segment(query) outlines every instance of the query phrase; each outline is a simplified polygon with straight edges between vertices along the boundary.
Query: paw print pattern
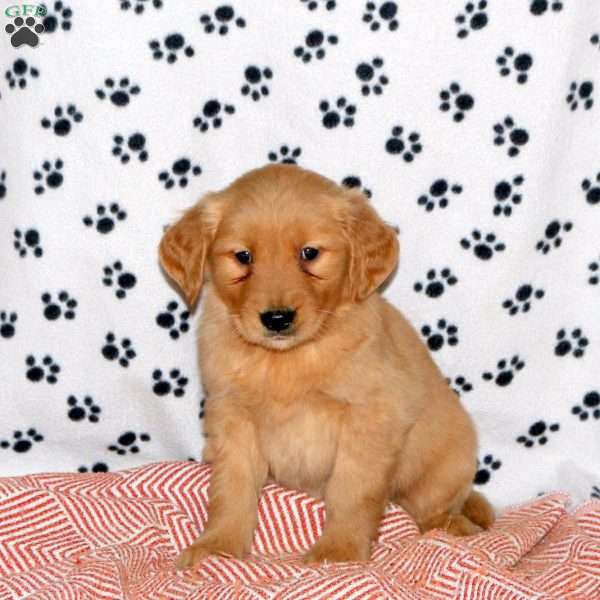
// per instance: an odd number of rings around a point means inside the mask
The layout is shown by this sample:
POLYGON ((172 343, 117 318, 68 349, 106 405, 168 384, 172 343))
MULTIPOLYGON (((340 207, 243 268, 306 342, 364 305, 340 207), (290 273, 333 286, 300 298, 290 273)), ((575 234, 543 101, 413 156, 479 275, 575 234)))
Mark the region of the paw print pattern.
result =
POLYGON ((461 193, 463 188, 458 184, 454 184, 450 185, 446 179, 437 179, 430 186, 428 194, 421 195, 417 201, 418 205, 423 206, 428 213, 437 207, 443 209, 449 205, 449 199, 451 195, 457 195, 461 193))
POLYGON ((302 151, 300 147, 294 147, 283 144, 278 150, 268 152, 268 160, 273 163, 290 164, 296 164, 301 155, 302 151))
POLYGON ((462 39, 467 38, 470 32, 481 30, 483 28, 488 24, 488 17, 486 12, 487 6, 487 0, 481 0, 478 2, 468 2, 464 8, 464 12, 459 14, 454 18, 457 25, 457 38, 462 39))
POLYGON ((459 84, 455 82, 452 82, 447 89, 443 89, 439 94, 441 101, 439 108, 443 112, 453 111, 453 120, 456 122, 461 122, 464 118, 467 112, 471 110, 474 107, 475 101, 473 96, 467 93, 461 92, 461 88, 459 84))
POLYGON ((151 438, 149 434, 145 433, 141 433, 137 434, 131 431, 127 431, 120 435, 116 443, 108 446, 108 450, 122 456, 128 453, 137 454, 140 450, 139 442, 149 442, 151 438))
POLYGON ((65 110, 62 106, 57 105, 54 110, 54 119, 52 122, 51 118, 45 117, 40 121, 43 128, 47 129, 51 128, 56 135, 63 137, 70 133, 73 123, 80 123, 83 119, 83 114, 79 112, 76 106, 70 103, 65 110))
POLYGON ((216 8, 213 14, 214 15, 206 14, 201 15, 200 20, 205 32, 209 34, 218 31, 219 35, 226 35, 235 26, 239 28, 243 28, 246 26, 246 22, 244 18, 236 15, 234 9, 228 5, 223 5, 216 8))
POLYGON ((7 339, 12 338, 16 332, 16 328, 15 324, 18 318, 17 314, 13 312, 0 311, 0 337, 7 339))
POLYGON ((44 161, 40 169, 33 172, 33 179, 39 183, 34 188, 34 192, 39 195, 44 193, 47 187, 53 189, 60 187, 64 178, 62 171, 64 164, 61 159, 56 159, 53 164, 49 161, 44 161))
POLYGON ((105 286, 110 287, 115 286, 115 296, 119 299, 124 299, 129 291, 134 288, 137 282, 136 276, 132 273, 125 270, 121 261, 115 261, 112 265, 108 265, 103 268, 103 275, 102 282, 105 286))
POLYGON ((358 189, 368 198, 372 198, 372 193, 369 188, 365 187, 360 177, 353 175, 346 176, 341 182, 340 181, 341 185, 349 189, 358 189))
POLYGON ((385 148, 388 153, 394 155, 400 155, 405 162, 412 162, 417 154, 421 153, 423 146, 420 140, 420 134, 413 131, 408 134, 408 141, 405 140, 403 127, 399 125, 392 127, 391 133, 391 137, 386 141, 385 148))
POLYGON ((176 314, 179 307, 178 301, 171 301, 166 305, 166 310, 159 313, 156 318, 156 322, 158 326, 169 331, 170 337, 175 340, 179 338, 181 334, 185 333, 189 331, 189 322, 188 322, 190 315, 189 310, 185 309, 176 314))
POLYGON ((171 171, 164 170, 159 173, 158 178, 163 184, 166 189, 172 189, 177 181, 180 188, 185 188, 189 181, 189 176, 197 176, 201 174, 202 170, 199 165, 192 165, 191 161, 187 158, 184 157, 177 160, 172 164, 171 171))
POLYGON ((582 421, 586 421, 591 416, 596 420, 600 419, 600 394, 596 391, 590 391, 584 395, 581 405, 572 406, 571 413, 576 416, 582 421))
POLYGON ((105 343, 101 349, 101 353, 107 360, 112 361, 117 360, 122 367, 127 368, 132 360, 136 357, 136 353, 129 338, 122 338, 121 342, 117 345, 116 336, 111 331, 105 335, 105 343))
POLYGON ((436 269, 427 270, 425 283, 417 282, 414 285, 414 289, 416 293, 424 292, 429 298, 438 298, 443 295, 448 286, 454 286, 458 281, 457 277, 451 272, 450 268, 447 267, 440 270, 439 275, 436 269))
POLYGON ((102 462, 95 462, 89 469, 86 465, 81 466, 77 469, 79 473, 89 473, 87 472, 96 473, 101 473, 108 472, 109 468, 107 464, 102 462))
POLYGON ((555 355, 562 357, 571 354, 576 358, 580 358, 584 356, 586 347, 589 345, 589 340, 584 336, 582 330, 579 328, 573 329, 568 335, 566 329, 561 329, 557 332, 556 337, 557 343, 554 349, 555 355))
POLYGON ((38 231, 34 229, 27 229, 23 235, 20 229, 16 229, 14 232, 14 240, 13 245, 21 258, 26 257, 29 250, 37 259, 43 255, 43 249, 40 244, 41 244, 40 235, 38 231))
POLYGON ((550 433, 556 432, 560 429, 560 425, 556 423, 549 425, 544 421, 540 420, 532 424, 529 428, 527 434, 517 437, 516 441, 521 444, 522 444, 527 448, 532 448, 536 443, 539 445, 545 445, 548 441, 550 433))
POLYGON ((25 19, 19 16, 14 19, 12 23, 7 24, 5 27, 5 32, 10 35, 11 45, 16 48, 24 44, 34 48, 39 44, 39 36, 36 34, 40 34, 45 30, 42 24, 36 24, 34 17, 28 17, 25 19))
POLYGON ((49 355, 44 356, 40 366, 33 355, 28 355, 26 358, 26 378, 30 381, 36 383, 44 380, 48 383, 53 384, 57 383, 58 379, 57 376, 61 369, 59 365, 55 363, 54 359, 49 355))
POLYGON ((384 64, 384 60, 378 56, 367 62, 361 62, 356 68, 355 73, 361 84, 361 92, 363 96, 368 96, 372 93, 375 95, 381 95, 389 82, 388 76, 379 72, 384 64))
POLYGON ((472 231, 470 238, 464 238, 460 241, 460 245, 465 249, 469 250, 472 249, 475 256, 482 260, 489 260, 493 257, 495 252, 503 252, 506 248, 505 244, 499 241, 494 233, 488 233, 484 236, 479 230, 476 229, 472 231))
POLYGON ((600 33, 594 33, 590 38, 590 40, 589 40, 592 45, 596 47, 600 50, 600 33))
POLYGON ((508 148, 507 152, 509 157, 515 157, 520 153, 520 149, 528 143, 529 139, 529 134, 525 129, 516 127, 513 118, 507 115, 502 122, 498 122, 492 127, 495 134, 494 141, 494 145, 501 146, 507 144, 508 148))
POLYGON ((68 410, 67 415, 70 420, 77 422, 87 420, 92 423, 98 423, 100 419, 101 408, 96 404, 90 396, 85 396, 82 403, 75 396, 70 395, 67 399, 68 410))
POLYGON ((262 68, 262 69, 254 65, 249 65, 244 72, 245 83, 242 85, 241 90, 242 95, 251 97, 253 101, 259 101, 261 98, 269 95, 269 88, 267 84, 267 81, 272 79, 273 75, 272 69, 268 67, 262 68))
POLYGON ((38 433, 36 429, 30 428, 24 434, 21 430, 14 431, 13 435, 11 440, 4 440, 0 442, 0 448, 7 449, 11 449, 15 452, 20 453, 26 452, 32 449, 35 443, 45 440, 42 434, 38 433))
POLYGON ((594 83, 588 80, 578 84, 576 82, 572 82, 569 88, 569 92, 566 98, 566 101, 572 111, 574 111, 581 105, 586 111, 592 108, 594 101, 592 96, 594 88, 593 84, 594 83))
POLYGON ((439 351, 446 343, 450 346, 454 346, 458 344, 458 328, 455 324, 450 324, 444 319, 439 319, 435 329, 429 325, 424 325, 421 329, 421 333, 424 337, 428 346, 431 351, 439 351))
POLYGON ((378 31, 382 26, 387 27, 389 31, 396 31, 399 26, 399 22, 397 18, 398 10, 398 6, 396 2, 388 1, 382 3, 378 5, 374 2, 368 1, 365 6, 365 10, 363 16, 363 21, 369 25, 369 29, 374 32, 378 31))
POLYGON ((163 4, 162 0, 122 0, 120 4, 121 10, 126 11, 132 8, 135 14, 142 15, 146 7, 152 6, 156 9, 162 8, 163 4))
POLYGON ((325 35, 323 31, 316 29, 310 31, 305 37, 303 46, 297 46, 294 50, 294 55, 299 58, 305 63, 309 63, 314 58, 321 60, 325 58, 327 45, 336 45, 338 42, 338 36, 334 34, 325 35))
POLYGON ((495 459, 493 455, 489 454, 484 457, 482 461, 478 461, 478 466, 473 483, 476 485, 483 485, 489 482, 493 473, 502 467, 502 461, 495 459))
POLYGON ((41 299, 44 307, 43 314, 46 319, 51 321, 59 319, 62 315, 66 320, 72 320, 75 318, 76 314, 75 310, 78 304, 76 300, 71 297, 65 290, 58 292, 57 301, 54 301, 51 294, 47 292, 42 294, 41 299))
POLYGON ((125 147, 125 139, 123 135, 118 134, 113 137, 114 144, 112 150, 112 154, 117 157, 119 157, 122 164, 127 164, 130 160, 131 156, 129 152, 134 156, 136 156, 140 162, 145 162, 149 156, 145 146, 146 142, 146 138, 143 134, 136 132, 128 137, 125 147))
POLYGON ((484 372, 482 375, 482 379, 486 381, 494 381, 494 383, 500 387, 506 387, 512 382, 516 373, 525 367, 525 363, 518 355, 514 355, 511 359, 502 359, 497 362, 497 373, 489 372, 484 372))
POLYGON ((111 203, 107 211, 106 206, 101 204, 96 206, 96 215, 95 219, 89 216, 83 217, 82 221, 86 227, 90 227, 94 226, 97 232, 103 234, 108 234, 114 229, 116 222, 125 220, 127 216, 126 212, 122 210, 118 203, 111 203))
POLYGON ((514 316, 520 312, 524 313, 528 312, 534 299, 540 299, 544 297, 545 293, 543 289, 535 289, 531 284, 523 284, 516 291, 514 298, 508 298, 502 303, 502 307, 507 310, 510 316, 514 316))
POLYGON ((184 55, 188 58, 194 56, 194 50, 191 45, 187 45, 184 36, 179 33, 173 33, 166 36, 162 43, 156 39, 150 41, 149 46, 152 52, 152 55, 155 60, 160 60, 165 59, 168 64, 174 64, 180 55, 184 55))
POLYGON ((198 129, 203 133, 209 130, 209 128, 217 129, 221 127, 225 115, 231 115, 235 113, 235 108, 233 105, 224 103, 216 99, 211 99, 206 102, 202 109, 202 114, 195 117, 193 121, 193 126, 198 129))
POLYGON ((200 404, 199 419, 203 419, 205 416, 205 407, 206 399, 204 396, 201 400, 200 404))
POLYGON ((181 375, 180 369, 173 369, 169 372, 167 377, 163 377, 163 372, 159 369, 155 369, 152 374, 153 384, 153 392, 158 396, 165 396, 173 392, 174 397, 182 397, 185 393, 185 389, 188 383, 188 379, 181 375))
POLYGON ((595 180, 593 177, 584 179, 581 184, 581 187, 585 195, 586 202, 591 205, 595 205, 600 203, 600 171, 596 175, 595 180))
POLYGON ((71 21, 73 14, 72 8, 67 7, 61 0, 57 0, 53 5, 54 13, 48 12, 42 21, 45 33, 54 33, 59 27, 64 31, 71 31, 71 21))
POLYGON ((448 378, 448 382, 451 388, 456 394, 460 396, 464 393, 467 393, 473 390, 473 385, 467 381, 465 377, 461 375, 456 377, 453 381, 448 378))
POLYGON ((600 282, 600 256, 597 260, 592 262, 588 264, 588 268, 590 275, 587 282, 591 285, 598 285, 600 282))
POLYGON ((4 171, 0 171, 0 200, 3 200, 6 196, 7 192, 6 177, 6 171, 2 170, 4 171))
POLYGON ((8 84, 11 89, 17 87, 20 89, 25 89, 28 81, 28 76, 32 78, 36 78, 39 76, 39 72, 37 68, 29 66, 24 59, 18 58, 13 64, 12 68, 6 71, 5 76, 8 84))
POLYGON ((513 69, 516 73, 516 81, 520 84, 525 84, 528 79, 529 71, 533 64, 533 57, 528 53, 520 53, 515 55, 515 51, 513 47, 507 46, 501 55, 497 57, 496 62, 499 67, 499 72, 502 77, 506 77, 510 75, 513 69))
POLYGON ((513 207, 521 203, 522 199, 522 195, 518 190, 524 181, 523 175, 517 175, 510 181, 503 180, 497 183, 494 188, 494 197, 496 202, 493 208, 493 214, 496 216, 504 216, 509 217, 513 211, 513 207))
POLYGON ((566 222, 561 224, 559 220, 552 220, 547 226, 544 233, 544 239, 538 241, 536 245, 536 250, 540 251, 544 254, 547 254, 552 247, 557 248, 561 246, 562 242, 562 234, 570 232, 573 226, 571 222, 566 222))
POLYGON ((560 1, 538 0, 531 0, 530 5, 530 12, 536 16, 540 16, 547 12, 549 8, 554 12, 560 12, 563 7, 563 3, 560 1))
POLYGON ((304 4, 305 4, 308 10, 312 11, 316 10, 320 6, 321 6, 328 11, 333 11, 336 7, 336 0, 299 0, 304 4))
POLYGON ((346 127, 352 127, 354 124, 354 117, 356 113, 356 106, 349 103, 345 97, 338 97, 335 103, 331 103, 327 100, 322 100, 319 105, 319 109, 322 114, 322 125, 328 129, 333 129, 337 127, 341 124, 346 127))
POLYGON ((123 77, 117 82, 112 78, 106 78, 104 82, 104 88, 96 89, 96 96, 102 100, 109 98, 113 105, 120 107, 126 106, 130 103, 131 97, 140 93, 141 89, 138 85, 131 84, 128 77, 123 77))

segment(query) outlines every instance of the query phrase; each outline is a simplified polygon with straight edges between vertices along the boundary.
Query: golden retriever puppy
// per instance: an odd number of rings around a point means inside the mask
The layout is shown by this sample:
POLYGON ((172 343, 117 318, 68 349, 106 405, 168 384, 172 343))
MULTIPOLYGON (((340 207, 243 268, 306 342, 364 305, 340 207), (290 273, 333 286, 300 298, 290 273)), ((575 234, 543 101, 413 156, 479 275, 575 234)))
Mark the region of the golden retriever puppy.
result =
POLYGON ((208 194, 168 229, 160 244, 161 266, 180 287, 190 305, 194 305, 205 281, 205 304, 199 328, 199 357, 202 379, 207 391, 205 429, 207 436, 204 459, 212 464, 208 520, 202 536, 179 556, 178 567, 191 567, 210 554, 224 554, 240 557, 249 551, 257 519, 257 501, 265 483, 270 480, 324 499, 327 517, 322 536, 305 557, 306 562, 367 560, 387 501, 398 503, 410 513, 422 531, 440 527, 456 535, 469 535, 489 526, 494 518, 490 505, 471 489, 476 465, 476 435, 471 420, 433 362, 424 344, 400 312, 375 292, 397 266, 398 242, 394 230, 383 222, 362 194, 341 187, 321 176, 294 166, 276 165, 250 171, 221 192, 208 194))

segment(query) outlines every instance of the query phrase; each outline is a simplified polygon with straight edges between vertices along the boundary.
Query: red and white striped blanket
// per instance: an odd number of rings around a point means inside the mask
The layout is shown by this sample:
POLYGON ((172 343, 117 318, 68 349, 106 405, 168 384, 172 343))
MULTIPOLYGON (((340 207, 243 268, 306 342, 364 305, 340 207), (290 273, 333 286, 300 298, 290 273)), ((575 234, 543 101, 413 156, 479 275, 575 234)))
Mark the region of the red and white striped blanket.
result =
POLYGON ((571 514, 567 510, 568 496, 557 492, 505 511, 491 531, 460 540, 437 530, 420 537, 412 520, 398 506, 387 509, 369 563, 333 564, 317 567, 302 565, 300 555, 318 538, 325 517, 323 504, 303 494, 274 485, 266 486, 259 505, 259 521, 251 556, 244 561, 212 556, 193 571, 175 571, 175 555, 198 535, 205 521, 210 468, 204 465, 182 462, 154 464, 128 471, 102 474, 46 474, 0 479, 0 599, 114 599, 280 599, 291 600, 400 598, 408 600, 457 598, 480 599, 600 599, 600 502, 589 502, 571 514))

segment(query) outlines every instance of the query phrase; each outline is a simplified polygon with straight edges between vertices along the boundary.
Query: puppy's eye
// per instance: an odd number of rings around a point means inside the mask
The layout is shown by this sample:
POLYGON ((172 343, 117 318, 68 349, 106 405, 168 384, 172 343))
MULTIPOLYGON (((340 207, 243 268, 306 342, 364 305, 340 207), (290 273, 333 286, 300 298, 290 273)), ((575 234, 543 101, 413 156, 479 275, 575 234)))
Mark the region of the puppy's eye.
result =
POLYGON ((309 261, 315 260, 319 254, 319 250, 315 248, 311 247, 304 247, 301 251, 301 256, 302 260, 309 261))
POLYGON ((250 252, 246 250, 235 252, 235 256, 239 263, 243 264, 244 265, 250 264, 252 261, 252 256, 250 252))

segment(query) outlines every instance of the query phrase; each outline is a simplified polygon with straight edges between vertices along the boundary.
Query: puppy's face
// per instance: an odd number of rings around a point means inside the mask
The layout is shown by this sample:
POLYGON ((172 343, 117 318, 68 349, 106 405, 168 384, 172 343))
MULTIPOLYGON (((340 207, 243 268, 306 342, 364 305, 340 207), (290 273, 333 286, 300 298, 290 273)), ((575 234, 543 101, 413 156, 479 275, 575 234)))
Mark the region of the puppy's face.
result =
POLYGON ((252 171, 221 192, 207 196, 167 231, 161 243, 160 254, 162 265, 182 288, 190 304, 195 302, 206 271, 217 295, 227 307, 233 328, 248 342, 277 350, 285 350, 318 336, 342 305, 363 300, 385 280, 396 264, 398 248, 394 231, 382 222, 362 195, 344 189, 316 174, 291 166, 277 165, 252 171))

